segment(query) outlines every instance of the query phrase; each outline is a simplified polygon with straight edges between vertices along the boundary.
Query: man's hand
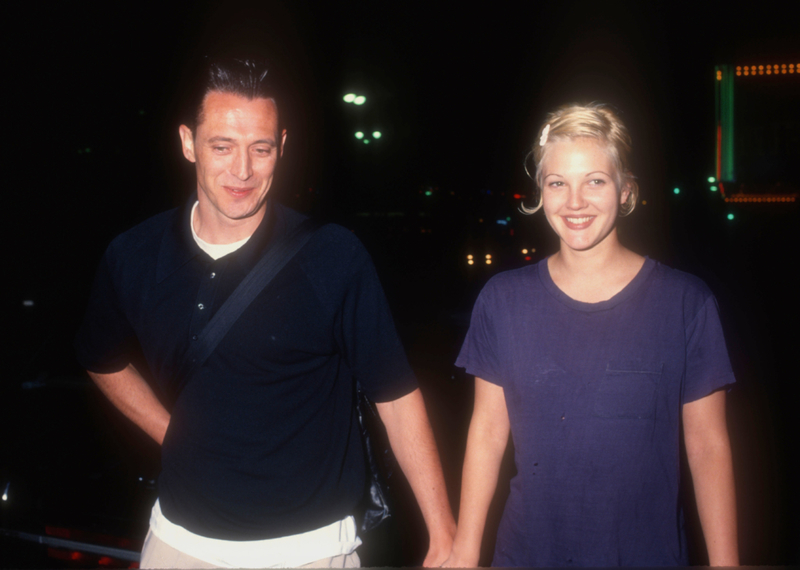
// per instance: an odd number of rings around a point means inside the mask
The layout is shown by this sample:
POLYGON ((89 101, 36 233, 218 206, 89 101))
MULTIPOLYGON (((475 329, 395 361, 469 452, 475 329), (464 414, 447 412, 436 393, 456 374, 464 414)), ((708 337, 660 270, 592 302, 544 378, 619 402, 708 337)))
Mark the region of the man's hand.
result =
POLYGON ((429 549, 423 563, 424 567, 439 567, 450 555, 456 527, 448 499, 438 452, 420 390, 416 389, 406 396, 390 402, 376 403, 376 407, 385 426, 391 447, 417 499, 429 533, 429 549))
POLYGON ((163 442, 170 419, 170 414, 159 401, 149 385, 133 365, 129 364, 126 368, 116 373, 104 374, 86 371, 99 388, 120 411, 155 440, 160 446, 163 442))

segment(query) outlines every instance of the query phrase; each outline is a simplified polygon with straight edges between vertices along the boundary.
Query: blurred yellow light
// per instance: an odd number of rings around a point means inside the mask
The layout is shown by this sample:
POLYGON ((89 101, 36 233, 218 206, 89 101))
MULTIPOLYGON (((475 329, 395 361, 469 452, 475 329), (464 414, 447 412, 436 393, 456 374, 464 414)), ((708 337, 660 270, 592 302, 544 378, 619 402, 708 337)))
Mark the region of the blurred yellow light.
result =
POLYGON ((534 249, 533 247, 530 251, 531 253, 535 253, 536 251, 535 247, 534 249))
POLYGON ((647 203, 646 199, 645 201, 644 199, 642 202, 642 205, 646 205, 647 203))
POLYGON ((492 262, 492 260, 490 259, 486 259, 486 264, 491 264, 492 262))
POLYGON ((470 265, 473 265, 474 263, 475 262, 471 259, 466 262, 470 265))
POLYGON ((490 254, 486 254, 486 259, 490 259, 493 257, 490 254))
POLYGON ((521 250, 521 253, 524 254, 528 254, 528 249, 525 248, 521 250))
POLYGON ((470 260, 474 259, 473 258, 473 256, 474 255, 471 254, 467 255, 467 259, 470 260))

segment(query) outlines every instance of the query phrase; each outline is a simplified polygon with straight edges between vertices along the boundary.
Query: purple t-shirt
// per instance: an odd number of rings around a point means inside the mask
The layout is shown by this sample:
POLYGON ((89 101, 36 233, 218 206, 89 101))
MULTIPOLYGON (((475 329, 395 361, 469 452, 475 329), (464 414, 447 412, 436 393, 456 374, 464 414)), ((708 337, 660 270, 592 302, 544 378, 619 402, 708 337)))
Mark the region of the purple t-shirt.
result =
POLYGON ((474 307, 470 327, 456 364, 470 373, 504 388, 514 445, 517 470, 498 533, 493 566, 649 566, 688 564, 679 495, 679 438, 682 404, 696 400, 734 382, 714 297, 702 280, 647 259, 637 276, 615 297, 599 303, 582 303, 567 296, 551 281, 546 262, 495 275, 483 289, 474 307))

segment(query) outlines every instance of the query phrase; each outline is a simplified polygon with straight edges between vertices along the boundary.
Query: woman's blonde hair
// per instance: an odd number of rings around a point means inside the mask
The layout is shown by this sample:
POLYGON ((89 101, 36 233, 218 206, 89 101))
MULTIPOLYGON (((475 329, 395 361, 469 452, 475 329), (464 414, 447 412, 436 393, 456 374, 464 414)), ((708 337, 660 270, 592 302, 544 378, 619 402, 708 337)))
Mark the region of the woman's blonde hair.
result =
POLYGON ((619 190, 628 189, 629 195, 625 203, 620 206, 620 217, 630 214, 635 207, 639 194, 638 185, 629 167, 630 154, 632 149, 631 139, 627 129, 617 114, 606 105, 594 102, 586 105, 570 104, 562 106, 550 113, 538 132, 533 147, 528 156, 532 155, 536 166, 534 180, 539 190, 538 204, 531 208, 521 205, 520 210, 526 214, 532 214, 542 207, 542 165, 554 142, 579 138, 589 138, 597 140, 604 146, 616 169, 616 182, 619 190))

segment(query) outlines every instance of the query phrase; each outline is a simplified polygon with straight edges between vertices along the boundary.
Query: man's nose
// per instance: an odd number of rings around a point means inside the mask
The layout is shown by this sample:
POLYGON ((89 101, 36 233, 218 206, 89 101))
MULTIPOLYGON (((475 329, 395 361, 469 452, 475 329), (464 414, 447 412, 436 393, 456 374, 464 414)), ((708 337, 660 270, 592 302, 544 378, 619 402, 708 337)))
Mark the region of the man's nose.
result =
POLYGON ((252 175, 252 163, 251 158, 248 152, 240 152, 234 159, 234 163, 232 167, 232 173, 241 180, 248 180, 252 175))

